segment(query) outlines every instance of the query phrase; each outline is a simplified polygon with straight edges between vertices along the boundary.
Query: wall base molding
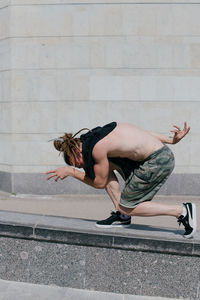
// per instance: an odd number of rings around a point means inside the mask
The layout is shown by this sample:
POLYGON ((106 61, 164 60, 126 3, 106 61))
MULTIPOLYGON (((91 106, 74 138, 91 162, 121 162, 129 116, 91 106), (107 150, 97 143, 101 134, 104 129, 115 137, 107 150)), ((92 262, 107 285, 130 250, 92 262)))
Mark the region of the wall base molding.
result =
MULTIPOLYGON (((41 173, 14 173, 4 172, 0 171, 0 190, 7 192, 13 193, 28 194, 37 194, 41 195, 50 194, 94 194, 94 189, 93 188, 82 183, 69 177, 63 181, 55 182, 54 180, 48 181, 46 179, 46 175, 41 173)), ((200 195, 200 174, 172 174, 157 194, 164 195, 200 195)), ((95 193, 100 194, 104 193, 104 190, 96 189, 95 193)), ((121 186, 123 186, 123 181, 119 178, 121 186)))

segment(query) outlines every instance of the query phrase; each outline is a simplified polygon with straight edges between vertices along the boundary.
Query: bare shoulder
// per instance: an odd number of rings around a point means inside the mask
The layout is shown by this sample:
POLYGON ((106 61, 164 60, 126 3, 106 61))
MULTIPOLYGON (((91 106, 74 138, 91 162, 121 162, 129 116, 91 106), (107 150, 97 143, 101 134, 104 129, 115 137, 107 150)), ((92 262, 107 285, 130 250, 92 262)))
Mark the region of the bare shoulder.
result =
POLYGON ((119 147, 119 141, 125 137, 127 136, 129 137, 130 136, 130 132, 133 132, 136 127, 134 125, 127 123, 117 123, 117 126, 107 135, 96 143, 93 149, 93 150, 92 154, 93 158, 107 156, 109 152, 114 150, 119 147))
POLYGON ((97 161, 104 159, 102 158, 107 158, 108 149, 107 144, 107 140, 105 140, 104 138, 102 139, 96 143, 92 151, 92 156, 96 162, 97 161))
POLYGON ((130 149, 134 148, 133 142, 130 142, 130 140, 135 140, 135 138, 138 134, 138 128, 135 126, 129 123, 117 123, 117 126, 107 135, 95 144, 94 149, 93 147, 92 155, 95 161, 106 159, 111 156, 114 155, 114 156, 119 155, 123 155, 124 152, 127 152, 127 149, 132 148, 130 149))

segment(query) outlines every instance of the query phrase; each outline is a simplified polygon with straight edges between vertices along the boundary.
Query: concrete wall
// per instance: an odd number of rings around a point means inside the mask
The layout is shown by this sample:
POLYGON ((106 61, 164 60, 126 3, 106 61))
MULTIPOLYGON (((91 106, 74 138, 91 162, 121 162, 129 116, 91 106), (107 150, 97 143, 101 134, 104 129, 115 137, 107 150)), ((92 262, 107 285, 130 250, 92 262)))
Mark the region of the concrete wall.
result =
MULTIPOLYGON (((198 181, 200 176, 199 141, 200 76, 200 23, 199 19, 200 5, 197 1, 161 1, 109 0, 86 1, 66 0, 7 0, 1 1, 0 12, 0 131, 1 138, 0 157, 0 188, 4 190, 22 192, 30 190, 36 193, 47 193, 50 187, 42 173, 47 170, 63 164, 62 158, 58 156, 52 145, 48 140, 65 132, 75 131, 83 127, 92 127, 115 120, 121 122, 127 121, 151 130, 168 134, 173 124, 182 125, 186 119, 192 128, 190 135, 178 145, 172 147, 176 156, 176 168, 174 174, 187 176, 194 195, 199 193, 198 181)), ((77 184, 69 180, 71 192, 76 192, 77 184)), ((181 187, 181 193, 188 193, 187 181, 181 187)), ((62 184, 62 191, 69 192, 69 184, 62 184)), ((170 188, 171 192, 176 193, 176 180, 174 175, 174 188, 170 188)), ((61 190, 54 185, 50 185, 55 193, 61 190)))
POLYGON ((10 19, 10 14, 9 1, 1 1, 0 6, 0 181, 0 185, 6 190, 11 190, 12 188, 11 184, 12 184, 11 178, 12 160, 11 149, 12 151, 12 114, 11 91, 11 50, 9 37, 10 19))

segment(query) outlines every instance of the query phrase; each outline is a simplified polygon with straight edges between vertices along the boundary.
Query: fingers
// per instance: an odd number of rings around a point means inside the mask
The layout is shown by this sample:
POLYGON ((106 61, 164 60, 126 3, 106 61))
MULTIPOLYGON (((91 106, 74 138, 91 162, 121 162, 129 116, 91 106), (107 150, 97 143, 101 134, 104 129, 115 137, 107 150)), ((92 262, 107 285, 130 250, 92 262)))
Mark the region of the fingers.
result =
POLYGON ((46 175, 51 174, 51 175, 47 177, 47 180, 49 180, 54 177, 57 177, 53 180, 57 181, 59 177, 57 173, 57 170, 56 169, 48 171, 45 173, 46 175))
POLYGON ((177 130, 171 130, 170 132, 174 133, 175 134, 179 133, 178 132, 177 130))
POLYGON ((52 175, 48 177, 47 176, 47 180, 49 180, 54 177, 56 177, 54 179, 57 183, 58 179, 64 180, 62 179, 64 178, 62 178, 56 174, 54 174, 52 175))
POLYGON ((184 124, 184 128, 186 131, 187 127, 187 122, 185 120, 184 124))
POLYGON ((44 174, 48 174, 46 175, 53 173, 57 172, 55 171, 57 170, 51 170, 49 171, 48 171, 44 174))
POLYGON ((170 131, 173 132, 175 132, 173 133, 181 131, 187 133, 188 133, 190 129, 190 125, 189 127, 187 127, 187 123, 185 120, 184 125, 183 131, 179 126, 176 125, 173 125, 173 128, 174 126, 177 130, 170 131))
POLYGON ((188 133, 190 131, 191 127, 189 125, 187 132, 188 133))
POLYGON ((57 182, 59 178, 59 176, 56 176, 56 178, 54 180, 57 182))
POLYGON ((55 178, 54 179, 57 183, 58 179, 63 180, 65 177, 62 176, 57 174, 56 170, 54 170, 46 172, 46 174, 53 174, 49 176, 45 179, 48 180, 50 180, 51 178, 55 178))
POLYGON ((191 127, 189 127, 191 126, 187 127, 187 122, 184 122, 184 129, 186 132, 187 134, 189 132, 191 127))
POLYGON ((48 177, 47 176, 47 180, 48 180, 58 175, 54 174, 52 175, 48 177))
POLYGON ((179 126, 175 125, 172 126, 174 127, 179 131, 181 131, 181 128, 179 126))
POLYGON ((48 171, 45 173, 46 175, 51 174, 53 174, 49 176, 48 175, 47 180, 49 180, 54 177, 56 177, 54 180, 57 182, 59 178, 59 177, 56 172, 58 170, 52 170, 48 171))

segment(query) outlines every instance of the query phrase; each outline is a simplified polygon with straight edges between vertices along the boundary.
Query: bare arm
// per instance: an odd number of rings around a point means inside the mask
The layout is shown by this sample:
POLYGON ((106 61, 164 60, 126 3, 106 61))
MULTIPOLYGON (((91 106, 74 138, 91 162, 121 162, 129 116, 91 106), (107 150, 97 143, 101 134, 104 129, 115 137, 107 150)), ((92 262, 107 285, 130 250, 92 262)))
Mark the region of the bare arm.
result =
POLYGON ((149 133, 156 137, 163 143, 171 144, 175 144, 177 143, 189 132, 190 128, 190 127, 187 126, 187 122, 184 122, 184 127, 181 131, 181 128, 175 125, 173 126, 175 129, 170 131, 174 133, 174 136, 170 137, 171 136, 166 136, 158 133, 152 132, 149 133))
POLYGON ((69 176, 73 177, 84 183, 89 185, 95 188, 101 189, 105 188, 106 185, 108 180, 109 168, 109 163, 107 157, 107 155, 101 148, 99 152, 99 150, 96 151, 95 155, 93 155, 95 162, 94 168, 95 178, 94 180, 85 175, 85 172, 75 169, 74 167, 68 166, 63 167, 59 168, 46 172, 46 174, 52 174, 46 179, 48 180, 52 178, 56 181, 59 179, 63 180, 64 179, 69 176))
POLYGON ((102 189, 106 187, 108 179, 109 165, 107 158, 106 160, 103 160, 95 164, 94 167, 95 178, 94 180, 85 175, 85 172, 79 171, 81 170, 74 169, 74 173, 71 176, 93 187, 98 189, 102 189))
POLYGON ((172 139, 173 141, 173 138, 169 136, 166 136, 162 134, 154 132, 151 132, 149 133, 158 139, 163 143, 168 144, 173 144, 172 139))

